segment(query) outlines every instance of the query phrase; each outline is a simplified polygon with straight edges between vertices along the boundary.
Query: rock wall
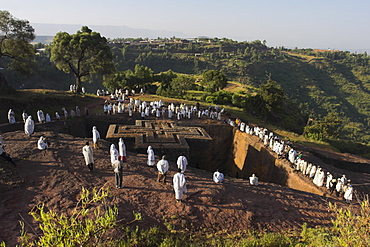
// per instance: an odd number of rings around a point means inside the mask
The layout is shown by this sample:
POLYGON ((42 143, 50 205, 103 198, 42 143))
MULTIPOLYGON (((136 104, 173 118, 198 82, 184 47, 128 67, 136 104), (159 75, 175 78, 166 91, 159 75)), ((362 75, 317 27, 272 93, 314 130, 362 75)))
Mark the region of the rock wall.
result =
POLYGON ((257 136, 250 135, 235 129, 233 130, 232 155, 230 165, 231 167, 229 176, 247 179, 254 173, 259 179, 259 181, 275 183, 295 189, 322 195, 324 191, 317 187, 309 180, 304 177, 299 173, 295 173, 289 162, 284 159, 279 159, 277 155, 264 146, 257 136))

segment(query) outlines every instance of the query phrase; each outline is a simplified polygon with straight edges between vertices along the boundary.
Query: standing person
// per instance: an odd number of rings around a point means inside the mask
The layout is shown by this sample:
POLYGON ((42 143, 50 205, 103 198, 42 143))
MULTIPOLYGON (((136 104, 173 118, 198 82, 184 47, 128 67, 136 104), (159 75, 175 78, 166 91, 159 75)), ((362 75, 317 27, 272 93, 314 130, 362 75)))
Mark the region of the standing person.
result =
POLYGON ((350 184, 349 184, 344 194, 344 199, 345 199, 347 203, 351 203, 353 194, 353 186, 350 184))
POLYGON ((173 179, 173 183, 175 195, 175 198, 177 202, 181 202, 183 197, 183 193, 187 193, 186 180, 186 179, 181 169, 178 169, 178 172, 174 175, 173 179))
POLYGON ((89 142, 86 142, 85 146, 82 148, 82 152, 85 159, 86 165, 92 173, 94 164, 93 153, 93 149, 89 146, 89 142))
POLYGON ((51 122, 51 118, 49 114, 47 113, 45 118, 46 120, 46 122, 51 122))
POLYGON ((115 175, 115 179, 116 187, 119 188, 123 188, 122 184, 123 178, 123 162, 119 160, 116 160, 112 163, 115 175))
POLYGON ((11 109, 9 109, 8 114, 8 119, 10 124, 12 124, 16 123, 15 118, 15 114, 13 110, 11 109))
POLYGON ((76 116, 79 117, 81 116, 81 112, 78 106, 76 106, 76 110, 75 113, 76 111, 76 116))
POLYGON ((224 179, 224 174, 220 172, 217 170, 216 170, 213 175, 213 181, 216 183, 222 183, 224 179))
POLYGON ((108 111, 108 105, 106 104, 104 104, 103 109, 105 115, 107 115, 108 111))
POLYGON ((335 190, 336 191, 337 180, 334 178, 330 181, 330 187, 329 189, 331 196, 335 190))
POLYGON ((188 163, 187 159, 184 155, 183 153, 178 157, 177 162, 178 169, 181 169, 182 171, 183 174, 186 170, 188 163))
POLYGON ((94 148, 97 149, 99 148, 98 141, 100 139, 100 135, 99 131, 98 131, 96 126, 93 126, 92 132, 93 138, 94 148))
POLYGON ((126 147, 124 142, 122 138, 120 138, 119 141, 118 145, 119 149, 119 160, 121 160, 123 162, 127 161, 126 160, 126 147))
POLYGON ((167 160, 165 158, 167 157, 164 155, 163 154, 162 158, 157 164, 158 173, 157 182, 159 182, 163 181, 164 184, 166 182, 166 178, 167 172, 169 168, 169 164, 167 160))
POLYGON ((111 144, 110 149, 111 164, 113 165, 113 164, 115 160, 119 160, 118 155, 119 157, 119 153, 114 144, 111 144))
POLYGON ((330 183, 333 178, 332 174, 329 172, 327 172, 326 184, 326 188, 329 189, 330 189, 330 183))
POLYGON ((64 106, 62 109, 62 110, 64 114, 64 119, 67 120, 68 116, 68 112, 64 106))
POLYGON ((148 146, 147 152, 148 156, 148 158, 147 165, 153 167, 155 164, 155 156, 154 152, 152 148, 152 146, 148 146))
POLYGON ((28 116, 28 118, 27 118, 24 126, 25 132, 25 134, 29 136, 30 138, 31 136, 34 132, 34 121, 32 120, 32 116, 28 116))
POLYGON ((45 122, 45 118, 44 114, 42 110, 38 110, 37 113, 37 115, 39 123, 44 123, 45 122))
POLYGON ((28 117, 28 115, 25 110, 23 110, 22 117, 24 123, 25 123, 28 117))

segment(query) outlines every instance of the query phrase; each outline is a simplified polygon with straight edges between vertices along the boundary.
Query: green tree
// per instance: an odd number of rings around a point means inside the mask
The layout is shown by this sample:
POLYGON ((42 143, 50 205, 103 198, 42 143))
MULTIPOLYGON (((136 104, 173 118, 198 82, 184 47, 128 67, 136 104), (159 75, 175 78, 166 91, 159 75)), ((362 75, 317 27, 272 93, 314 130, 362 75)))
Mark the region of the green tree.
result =
POLYGON ((75 77, 76 89, 77 94, 81 92, 82 82, 92 78, 94 75, 111 73, 113 71, 112 54, 110 48, 107 43, 107 39, 98 33, 93 31, 84 25, 76 34, 71 35, 66 32, 61 32, 57 33, 52 43, 51 56, 51 61, 55 64, 57 68, 67 73, 73 73, 75 77))
POLYGON ((192 76, 182 75, 178 75, 177 77, 172 79, 171 84, 171 89, 178 95, 182 96, 186 94, 186 91, 192 89, 195 84, 194 82, 195 82, 194 78, 192 76))
POLYGON ((214 70, 207 70, 203 75, 202 85, 205 86, 205 90, 209 92, 215 92, 220 90, 227 86, 227 79, 224 74, 220 71, 214 70))
POLYGON ((282 106, 286 98, 283 88, 275 81, 271 80, 268 80, 266 84, 261 85, 258 90, 258 95, 261 97, 264 102, 266 107, 269 112, 274 111, 281 109, 282 106))
POLYGON ((161 84, 158 88, 156 94, 163 96, 171 97, 175 97, 182 98, 186 93, 186 91, 192 89, 195 85, 195 81, 194 77, 186 75, 174 73, 172 70, 168 70, 170 71, 163 72, 156 76, 156 78, 161 84))
MULTIPOLYGON (((0 67, 8 67, 17 70, 21 72, 27 73, 31 72, 32 65, 31 67, 30 65, 33 60, 34 56, 34 48, 30 43, 35 37, 33 28, 27 20, 21 20, 17 19, 11 15, 8 11, 0 11, 0 67)), ((2 75, 0 72, 0 78, 2 75)))
POLYGON ((150 68, 136 64, 134 70, 134 75, 136 78, 136 83, 134 86, 138 87, 142 87, 149 83, 153 82, 154 74, 154 73, 150 68))
POLYGON ((343 119, 341 118, 337 112, 329 112, 324 118, 320 120, 312 121, 312 124, 305 127, 304 130, 304 134, 305 136, 313 139, 318 140, 337 139, 341 130, 343 127, 343 119))

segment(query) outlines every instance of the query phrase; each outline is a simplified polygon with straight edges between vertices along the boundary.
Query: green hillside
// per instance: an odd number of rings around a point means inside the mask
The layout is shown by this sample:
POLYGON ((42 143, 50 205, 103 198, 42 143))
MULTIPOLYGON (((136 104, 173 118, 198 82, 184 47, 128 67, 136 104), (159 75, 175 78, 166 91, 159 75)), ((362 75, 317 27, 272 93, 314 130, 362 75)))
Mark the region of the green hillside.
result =
MULTIPOLYGON (((133 70, 136 64, 148 67, 156 73, 171 70, 178 73, 194 75, 200 75, 208 70, 219 70, 227 76, 228 80, 237 82, 246 86, 240 88, 244 93, 243 97, 247 97, 268 80, 276 81, 282 88, 295 107, 302 112, 306 119, 320 120, 330 112, 336 112, 344 123, 344 127, 341 131, 340 138, 368 144, 370 140, 370 130, 368 126, 370 111, 370 58, 366 54, 356 54, 340 51, 317 51, 310 49, 298 49, 290 50, 283 47, 274 48, 266 46, 265 42, 258 41, 248 42, 238 42, 228 39, 205 39, 184 40, 173 38, 169 39, 146 40, 142 39, 121 39, 111 40, 109 44, 113 53, 115 66, 118 71, 133 70)), ((5 71, 3 73, 8 82, 16 88, 42 88, 67 90, 74 81, 73 76, 57 70, 50 61, 47 48, 45 53, 40 54, 36 58, 35 72, 33 76, 25 78, 13 72, 5 71)), ((90 84, 84 84, 88 92, 92 92, 101 87, 102 79, 96 79, 90 84)), ((234 89, 234 94, 238 91, 234 89)))

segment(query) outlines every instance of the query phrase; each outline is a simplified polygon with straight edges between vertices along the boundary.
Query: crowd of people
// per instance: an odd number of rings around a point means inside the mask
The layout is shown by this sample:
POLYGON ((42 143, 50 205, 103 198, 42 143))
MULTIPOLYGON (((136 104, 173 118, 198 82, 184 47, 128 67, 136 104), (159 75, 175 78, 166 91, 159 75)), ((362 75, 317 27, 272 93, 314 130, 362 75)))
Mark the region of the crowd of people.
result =
MULTIPOLYGON (((138 98, 130 97, 128 96, 135 93, 133 92, 130 94, 128 90, 125 91, 121 90, 116 90, 114 94, 111 94, 111 101, 106 101, 103 107, 104 114, 109 115, 128 113, 128 117, 132 117, 134 112, 138 112, 142 119, 149 117, 156 117, 157 119, 162 118, 181 120, 182 119, 190 119, 196 117, 199 119, 206 118, 221 120, 221 117, 225 110, 224 108, 219 110, 217 105, 213 107, 212 105, 207 108, 201 109, 199 103, 193 106, 189 106, 183 103, 175 105, 173 102, 166 107, 161 100, 157 101, 148 102, 142 101, 138 98), (129 103, 125 103, 126 100, 129 103)), ((97 93, 97 96, 101 94, 100 89, 97 93)))
MULTIPOLYGON (((247 124, 238 119, 234 120, 228 119, 224 122, 237 128, 241 131, 251 135, 258 136, 265 146, 277 154, 279 158, 284 158, 289 161, 292 167, 298 172, 310 179, 317 187, 326 187, 331 194, 344 197, 347 202, 351 202, 354 193, 351 181, 344 175, 336 179, 330 171, 325 172, 321 167, 306 160, 302 155, 293 148, 291 143, 280 138, 272 132, 265 128, 247 124)), ((179 120, 197 117, 198 119, 207 118, 221 121, 225 108, 220 109, 217 105, 208 107, 201 109, 199 103, 193 106, 189 106, 183 103, 175 105, 173 102, 165 106, 161 100, 150 102, 142 101, 138 98, 130 97, 135 95, 135 91, 130 92, 127 90, 120 89, 110 94, 111 102, 106 101, 103 107, 104 114, 122 114, 126 113, 131 117, 134 112, 140 114, 141 118, 153 117, 165 119, 175 119, 179 120)), ((122 138, 120 138, 117 149, 115 144, 111 144, 110 149, 111 164, 115 173, 116 187, 122 189, 123 164, 126 160, 126 147, 122 138)), ((177 162, 178 171, 173 178, 173 183, 176 200, 180 202, 184 193, 186 193, 186 179, 184 174, 188 163, 184 153, 178 157, 177 162)), ((148 146, 147 152, 148 156, 147 161, 147 165, 151 167, 156 166, 158 172, 157 181, 165 183, 169 165, 165 155, 156 164, 154 151, 152 147, 148 146)), ((94 168, 93 149, 98 149, 99 145, 100 134, 95 125, 92 130, 93 148, 92 148, 87 141, 82 150, 86 165, 91 172, 94 168)), ((24 123, 24 131, 26 135, 30 137, 34 132, 35 125, 32 116, 23 111, 22 116, 24 123)), ((80 117, 81 113, 79 107, 77 106, 68 112, 65 107, 62 108, 64 119, 71 117, 80 117)), ((36 112, 38 122, 43 123, 50 122, 51 118, 49 114, 45 114, 41 109, 36 112)), ((43 135, 41 136, 37 144, 38 150, 47 150, 50 144, 43 135)), ((0 140, 0 156, 15 164, 10 155, 6 153, 4 147, 2 140, 0 140)), ((222 183, 224 179, 224 174, 217 170, 213 174, 213 181, 216 183, 222 183)), ((11 108, 8 112, 8 119, 11 124, 15 123, 15 113, 11 108)), ((254 173, 249 179, 251 185, 258 185, 258 178, 254 173)), ((97 96, 110 95, 104 90, 97 89, 97 96)), ((55 119, 60 120, 61 118, 58 112, 55 112, 55 119)), ((144 94, 144 90, 140 89, 140 95, 144 94)), ((74 91, 73 84, 70 89, 74 91)), ((85 114, 89 113, 85 108, 85 114)))
POLYGON ((312 180, 313 184, 319 187, 326 187, 330 194, 335 195, 338 197, 342 197, 349 203, 352 201, 354 192, 351 180, 344 175, 335 178, 333 174, 329 171, 325 171, 317 164, 310 162, 303 157, 302 153, 294 149, 291 142, 284 140, 268 129, 246 124, 238 118, 234 121, 229 118, 226 122, 232 126, 238 128, 240 131, 248 134, 257 136, 266 148, 268 148, 277 154, 279 158, 283 158, 290 162, 292 168, 306 177, 312 180))

